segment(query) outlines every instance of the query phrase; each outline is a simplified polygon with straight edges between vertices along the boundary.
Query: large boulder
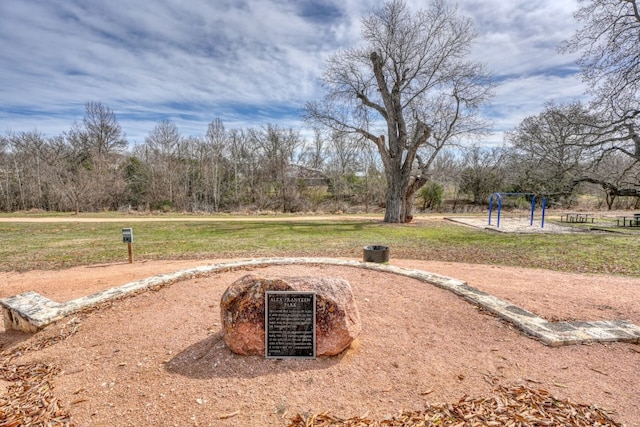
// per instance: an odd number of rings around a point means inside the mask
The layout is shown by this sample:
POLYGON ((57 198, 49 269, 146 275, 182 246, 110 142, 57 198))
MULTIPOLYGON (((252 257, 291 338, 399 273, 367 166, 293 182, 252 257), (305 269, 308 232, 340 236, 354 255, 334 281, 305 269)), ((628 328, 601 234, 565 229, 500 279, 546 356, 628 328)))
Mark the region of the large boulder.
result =
POLYGON ((225 343, 235 353, 243 355, 265 355, 265 291, 316 291, 316 356, 329 356, 338 354, 345 350, 359 334, 361 330, 360 318, 349 281, 339 278, 299 277, 267 278, 247 274, 229 286, 221 298, 221 317, 225 343))

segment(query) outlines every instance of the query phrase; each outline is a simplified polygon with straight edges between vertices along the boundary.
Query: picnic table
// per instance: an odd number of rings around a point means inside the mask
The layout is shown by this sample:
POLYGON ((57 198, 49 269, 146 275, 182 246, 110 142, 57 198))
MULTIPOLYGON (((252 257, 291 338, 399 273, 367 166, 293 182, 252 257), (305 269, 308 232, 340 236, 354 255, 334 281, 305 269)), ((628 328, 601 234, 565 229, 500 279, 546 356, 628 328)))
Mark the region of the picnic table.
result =
POLYGON ((640 213, 635 213, 634 212, 633 217, 629 217, 625 216, 617 218, 616 222, 618 226, 627 227, 640 227, 640 213))
POLYGON ((561 222, 578 223, 587 223, 589 222, 594 223, 595 218, 594 214, 588 213, 569 213, 561 215, 561 222))

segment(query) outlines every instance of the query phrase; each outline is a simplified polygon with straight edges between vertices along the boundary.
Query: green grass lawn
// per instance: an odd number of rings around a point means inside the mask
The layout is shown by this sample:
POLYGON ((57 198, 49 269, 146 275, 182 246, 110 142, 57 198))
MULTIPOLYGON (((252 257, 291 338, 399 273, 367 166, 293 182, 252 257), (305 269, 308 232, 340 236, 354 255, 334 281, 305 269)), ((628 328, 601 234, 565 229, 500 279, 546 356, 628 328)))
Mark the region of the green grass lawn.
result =
POLYGON ((127 261, 127 247, 122 242, 121 228, 132 227, 134 231, 134 252, 136 260, 277 257, 283 256, 348 257, 361 259, 363 245, 386 245, 390 247, 391 259, 398 258, 490 264, 526 267, 537 267, 562 271, 640 276, 640 240, 639 236, 610 233, 536 234, 529 235, 498 233, 475 229, 436 219, 428 219, 417 224, 382 224, 379 219, 303 220, 254 219, 241 221, 230 218, 216 221, 200 220, 193 217, 167 217, 165 221, 127 222, 127 215, 109 216, 111 222, 71 222, 37 223, 0 222, 0 267, 1 271, 63 268, 78 265, 127 261))

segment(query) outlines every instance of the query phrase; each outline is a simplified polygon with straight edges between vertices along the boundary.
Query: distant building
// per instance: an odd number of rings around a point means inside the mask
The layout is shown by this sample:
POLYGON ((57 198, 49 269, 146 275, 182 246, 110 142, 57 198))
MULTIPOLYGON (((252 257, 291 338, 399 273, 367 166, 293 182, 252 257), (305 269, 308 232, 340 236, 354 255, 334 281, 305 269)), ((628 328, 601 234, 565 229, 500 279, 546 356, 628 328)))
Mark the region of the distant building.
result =
POLYGON ((329 180, 325 174, 320 170, 307 167, 302 165, 291 164, 286 167, 285 173, 286 177, 297 181, 298 182, 302 182, 309 187, 317 187, 328 186, 329 180))

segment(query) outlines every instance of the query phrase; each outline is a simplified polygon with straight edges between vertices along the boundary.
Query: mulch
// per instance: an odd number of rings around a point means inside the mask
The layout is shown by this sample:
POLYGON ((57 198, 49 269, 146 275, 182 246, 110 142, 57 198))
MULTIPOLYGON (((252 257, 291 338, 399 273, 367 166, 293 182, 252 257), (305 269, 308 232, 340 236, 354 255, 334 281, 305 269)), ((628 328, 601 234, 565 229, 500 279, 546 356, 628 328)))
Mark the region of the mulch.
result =
POLYGON ((61 372, 57 367, 43 363, 37 362, 22 364, 15 364, 13 359, 31 351, 37 351, 58 343, 76 333, 79 327, 79 322, 77 318, 73 318, 60 326, 53 328, 45 335, 36 340, 0 353, 0 380, 7 383, 6 392, 0 396, 0 427, 10 427, 35 426, 39 427, 60 426, 68 427, 73 426, 69 411, 62 406, 54 391, 54 378, 61 372))
MULTIPOLYGON (((504 426, 603 426, 620 427, 624 426, 612 418, 613 412, 591 405, 578 404, 565 399, 558 399, 545 390, 532 388, 522 385, 507 387, 499 385, 491 396, 473 398, 465 397, 456 403, 428 406, 423 411, 403 412, 391 418, 380 420, 373 420, 364 415, 345 419, 325 413, 306 415, 299 414, 292 418, 288 427, 427 427, 432 426, 447 427, 504 426)), ((0 381, 6 383, 6 392, 0 395, 0 427, 39 426, 59 426, 70 427, 74 426, 71 414, 57 398, 54 387, 55 376, 62 373, 57 367, 38 362, 16 364, 14 359, 28 352, 40 350, 63 341, 78 331, 80 322, 76 317, 64 323, 50 327, 44 336, 0 353, 0 381)))
POLYGON ((307 416, 298 415, 294 417, 288 427, 428 427, 433 426, 448 427, 513 426, 591 426, 623 426, 611 418, 609 411, 590 405, 575 404, 569 401, 555 398, 547 391, 523 386, 501 387, 490 397, 472 398, 466 397, 453 404, 429 406, 424 410, 415 412, 403 412, 389 419, 375 421, 364 416, 345 419, 332 416, 326 413, 307 416))

